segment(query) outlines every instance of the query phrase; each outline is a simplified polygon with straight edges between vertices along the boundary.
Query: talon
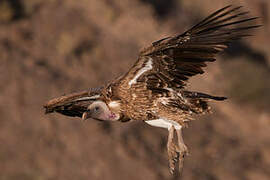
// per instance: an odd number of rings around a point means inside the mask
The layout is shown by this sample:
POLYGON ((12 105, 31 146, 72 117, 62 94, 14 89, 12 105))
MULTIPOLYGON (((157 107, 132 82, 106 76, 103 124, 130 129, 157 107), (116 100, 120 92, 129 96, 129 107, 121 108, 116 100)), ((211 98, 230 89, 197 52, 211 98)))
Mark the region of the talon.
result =
POLYGON ((183 169, 183 165, 185 156, 186 156, 190 153, 188 153, 188 149, 184 143, 182 135, 182 133, 181 129, 179 129, 177 130, 178 142, 178 149, 177 149, 179 153, 180 154, 178 159, 179 161, 179 170, 181 173, 183 169))

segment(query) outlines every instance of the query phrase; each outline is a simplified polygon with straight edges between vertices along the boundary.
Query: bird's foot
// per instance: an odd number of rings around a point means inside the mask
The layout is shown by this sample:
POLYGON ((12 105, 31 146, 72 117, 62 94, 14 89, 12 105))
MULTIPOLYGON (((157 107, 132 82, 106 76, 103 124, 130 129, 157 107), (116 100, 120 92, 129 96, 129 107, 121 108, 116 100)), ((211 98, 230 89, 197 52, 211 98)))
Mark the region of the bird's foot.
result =
POLYGON ((182 131, 180 128, 178 131, 177 129, 178 143, 177 151, 179 154, 178 160, 179 162, 178 161, 179 168, 179 172, 181 173, 183 169, 184 159, 187 155, 189 155, 188 149, 186 145, 184 143, 182 135, 182 131))
POLYGON ((176 164, 178 160, 179 154, 177 151, 177 147, 174 143, 173 141, 174 137, 174 132, 175 130, 173 126, 169 129, 168 141, 167 144, 167 148, 169 164, 169 169, 171 174, 173 174, 175 169, 176 164))
POLYGON ((179 154, 180 156, 178 149, 178 147, 172 142, 169 146, 168 144, 167 151, 168 151, 169 167, 170 173, 173 174, 175 170, 175 167, 179 159, 179 154))
POLYGON ((185 144, 181 143, 182 144, 178 144, 177 152, 179 152, 180 156, 181 154, 183 158, 184 157, 190 154, 189 153, 187 146, 185 144))
POLYGON ((169 163, 170 174, 174 174, 175 168, 178 162, 179 170, 180 174, 181 173, 183 168, 184 158, 189 154, 187 146, 185 145, 182 137, 182 133, 181 129, 178 129, 176 130, 178 138, 177 145, 175 144, 173 140, 174 138, 174 132, 175 130, 173 126, 169 129, 169 132, 167 148, 169 163))
POLYGON ((183 144, 178 144, 177 150, 178 156, 178 160, 179 172, 181 173, 183 169, 184 159, 187 155, 189 155, 188 149, 186 145, 182 143, 183 144))

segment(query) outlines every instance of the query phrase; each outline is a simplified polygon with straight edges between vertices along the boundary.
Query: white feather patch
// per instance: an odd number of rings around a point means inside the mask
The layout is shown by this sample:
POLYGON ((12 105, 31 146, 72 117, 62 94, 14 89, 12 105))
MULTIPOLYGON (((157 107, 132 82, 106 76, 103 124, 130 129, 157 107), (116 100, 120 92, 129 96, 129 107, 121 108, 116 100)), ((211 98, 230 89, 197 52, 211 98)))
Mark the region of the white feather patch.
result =
POLYGON ((167 88, 169 87, 165 88, 163 88, 171 92, 173 92, 175 91, 171 88, 167 88))
POLYGON ((138 78, 144 73, 147 71, 151 70, 153 68, 152 63, 152 58, 149 58, 149 59, 143 68, 138 71, 133 79, 129 81, 128 85, 129 83, 129 87, 130 86, 135 83, 136 83, 138 78))
POLYGON ((115 101, 112 101, 108 103, 108 106, 111 108, 118 108, 120 106, 119 102, 115 101))
POLYGON ((173 125, 176 130, 183 128, 182 127, 179 123, 178 123, 174 121, 165 119, 154 119, 156 120, 152 120, 144 121, 148 124, 152 126, 164 128, 167 128, 169 130, 173 125))
POLYGON ((93 95, 95 96, 87 97, 83 97, 75 100, 84 101, 85 100, 89 100, 96 99, 100 97, 100 95, 93 95))

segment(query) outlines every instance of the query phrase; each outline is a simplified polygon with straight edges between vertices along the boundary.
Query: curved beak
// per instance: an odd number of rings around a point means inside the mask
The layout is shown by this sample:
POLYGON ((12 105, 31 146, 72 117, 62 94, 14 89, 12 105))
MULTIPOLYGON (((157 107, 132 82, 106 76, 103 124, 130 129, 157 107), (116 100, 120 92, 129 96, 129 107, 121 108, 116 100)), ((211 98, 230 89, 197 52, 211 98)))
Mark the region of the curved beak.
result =
POLYGON ((82 120, 84 121, 92 116, 91 115, 91 114, 89 110, 88 110, 84 112, 82 116, 82 120))

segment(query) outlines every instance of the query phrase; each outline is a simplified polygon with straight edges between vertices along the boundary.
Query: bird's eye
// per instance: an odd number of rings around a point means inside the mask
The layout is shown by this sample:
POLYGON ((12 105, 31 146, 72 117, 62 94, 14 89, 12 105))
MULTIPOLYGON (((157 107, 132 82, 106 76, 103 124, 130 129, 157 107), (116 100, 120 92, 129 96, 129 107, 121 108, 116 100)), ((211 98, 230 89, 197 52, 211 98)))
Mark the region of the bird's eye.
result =
POLYGON ((93 111, 98 112, 100 108, 98 106, 93 109, 95 110, 93 111))

